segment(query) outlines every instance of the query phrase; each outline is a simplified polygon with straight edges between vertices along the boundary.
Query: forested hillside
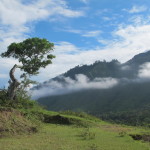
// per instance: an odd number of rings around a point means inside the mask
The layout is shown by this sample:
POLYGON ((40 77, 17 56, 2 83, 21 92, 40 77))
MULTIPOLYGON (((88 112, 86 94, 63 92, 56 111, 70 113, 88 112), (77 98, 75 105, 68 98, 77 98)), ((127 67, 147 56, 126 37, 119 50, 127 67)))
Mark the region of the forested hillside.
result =
MULTIPOLYGON (((120 116, 129 116, 128 119, 126 118, 126 123, 136 124, 134 119, 132 120, 128 112, 130 112, 135 118, 139 120, 138 123, 142 121, 142 117, 145 123, 150 123, 150 119, 146 117, 150 114, 150 109, 146 109, 150 104, 150 96, 149 92, 150 86, 150 81, 148 77, 140 77, 142 70, 146 71, 142 67, 150 61, 150 51, 137 55, 127 62, 122 64, 116 60, 112 60, 111 62, 102 61, 98 61, 93 64, 88 66, 89 65, 78 66, 74 68, 63 74, 63 78, 59 76, 46 82, 35 88, 39 90, 46 86, 47 87, 47 91, 51 88, 51 84, 50 84, 52 80, 56 82, 60 83, 66 87, 66 78, 69 77, 72 81, 77 80, 76 75, 81 74, 85 75, 88 78, 87 87, 89 82, 95 81, 95 79, 103 79, 107 80, 107 78, 115 79, 118 83, 108 88, 94 88, 93 86, 90 88, 82 88, 79 90, 59 94, 58 92, 54 94, 47 95, 38 99, 38 102, 46 106, 50 110, 55 110, 60 111, 65 110, 84 111, 101 117, 104 119, 109 119, 119 121, 121 117, 120 116)), ((103 82, 104 86, 108 83, 103 82)), ((101 82, 99 81, 96 83, 101 84, 101 82)), ((60 92, 62 91, 65 89, 61 89, 60 92)))

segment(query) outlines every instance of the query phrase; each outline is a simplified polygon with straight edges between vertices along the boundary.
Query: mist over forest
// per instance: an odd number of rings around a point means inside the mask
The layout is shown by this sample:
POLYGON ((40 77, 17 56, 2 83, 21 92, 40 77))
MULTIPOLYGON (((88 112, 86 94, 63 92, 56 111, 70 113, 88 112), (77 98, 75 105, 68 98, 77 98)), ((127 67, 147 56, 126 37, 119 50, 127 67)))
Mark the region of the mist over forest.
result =
MULTIPOLYGON (((140 54, 141 57, 139 61, 137 63, 137 59, 139 56, 137 56, 127 62, 122 64, 118 61, 117 60, 113 60, 109 62, 103 61, 97 61, 93 64, 89 65, 76 66, 75 68, 71 69, 65 73, 50 80, 40 84, 32 90, 32 95, 35 99, 46 96, 59 95, 61 95, 75 92, 83 90, 94 89, 109 89, 114 87, 118 85, 139 82, 146 82, 150 80, 150 62, 146 61, 145 56, 141 56, 143 54, 140 54)), ((145 55, 149 54, 150 52, 146 52, 145 55)))

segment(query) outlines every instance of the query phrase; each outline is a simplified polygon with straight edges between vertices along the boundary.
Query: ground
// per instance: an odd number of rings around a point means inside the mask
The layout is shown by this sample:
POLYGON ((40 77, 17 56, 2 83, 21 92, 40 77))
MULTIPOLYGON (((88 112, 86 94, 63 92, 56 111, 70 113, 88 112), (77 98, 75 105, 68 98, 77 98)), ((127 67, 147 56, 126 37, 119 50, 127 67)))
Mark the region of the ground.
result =
POLYGON ((133 127, 129 127, 118 125, 106 123, 101 121, 100 123, 91 127, 80 127, 72 125, 68 125, 48 124, 42 124, 42 126, 41 130, 37 133, 25 135, 16 135, 9 137, 5 137, 0 139, 0 146, 2 150, 150 150, 150 144, 149 142, 145 142, 133 140, 131 136, 129 136, 129 134, 146 132, 149 130, 145 129, 142 129, 133 127))

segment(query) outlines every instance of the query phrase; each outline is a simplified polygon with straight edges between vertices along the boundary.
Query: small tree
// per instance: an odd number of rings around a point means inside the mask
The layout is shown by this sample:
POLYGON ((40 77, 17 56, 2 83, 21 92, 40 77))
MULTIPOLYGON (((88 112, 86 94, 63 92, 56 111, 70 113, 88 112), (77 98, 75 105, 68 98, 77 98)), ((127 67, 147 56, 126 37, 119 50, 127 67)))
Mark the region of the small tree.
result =
POLYGON ((37 75, 40 68, 44 68, 48 65, 52 63, 51 59, 55 58, 55 56, 49 53, 53 50, 54 46, 54 44, 45 39, 35 38, 30 38, 23 41, 24 42, 17 43, 13 43, 9 45, 7 51, 1 54, 2 57, 12 57, 19 60, 18 61, 23 65, 20 66, 16 64, 13 67, 10 71, 9 75, 10 75, 9 85, 7 93, 10 100, 15 100, 16 98, 16 93, 17 93, 19 89, 19 85, 22 84, 15 78, 14 73, 16 69, 16 68, 20 68, 23 72, 24 70, 24 74, 20 76, 27 78, 26 77, 28 76, 35 75, 37 75))

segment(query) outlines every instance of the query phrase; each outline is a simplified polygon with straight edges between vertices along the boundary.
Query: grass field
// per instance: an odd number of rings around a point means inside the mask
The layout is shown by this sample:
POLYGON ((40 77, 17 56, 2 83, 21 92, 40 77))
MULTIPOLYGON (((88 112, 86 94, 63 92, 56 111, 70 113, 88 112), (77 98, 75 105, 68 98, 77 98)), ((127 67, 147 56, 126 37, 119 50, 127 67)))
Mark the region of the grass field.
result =
POLYGON ((150 143, 146 142, 138 141, 133 140, 129 135, 131 133, 135 133, 148 132, 147 130, 138 128, 128 127, 101 122, 96 125, 92 127, 87 128, 74 126, 72 125, 65 125, 47 124, 43 124, 41 130, 37 133, 29 135, 18 135, 10 137, 5 137, 0 139, 0 150, 150 150, 150 143))

